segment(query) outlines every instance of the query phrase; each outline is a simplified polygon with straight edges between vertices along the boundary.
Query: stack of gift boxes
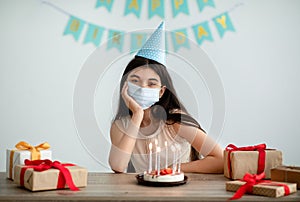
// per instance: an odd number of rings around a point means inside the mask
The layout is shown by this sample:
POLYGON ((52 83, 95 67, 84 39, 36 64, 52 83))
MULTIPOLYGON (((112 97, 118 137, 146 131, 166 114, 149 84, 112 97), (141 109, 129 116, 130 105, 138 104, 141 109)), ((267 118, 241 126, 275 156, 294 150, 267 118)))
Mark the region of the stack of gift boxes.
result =
POLYGON ((239 199, 244 193, 273 197, 279 197, 291 194, 297 191, 300 187, 300 167, 284 166, 282 164, 282 152, 274 149, 268 149, 265 144, 261 144, 253 146, 239 147, 229 144, 224 151, 224 176, 232 180, 227 182, 226 183, 226 190, 236 192, 235 195, 230 199, 239 199))
POLYGON ((50 146, 47 142, 36 146, 32 146, 24 141, 22 141, 17 144, 15 149, 7 149, 6 169, 7 177, 12 180, 20 186, 32 191, 39 191, 46 190, 61 189, 68 188, 75 191, 80 187, 84 187, 87 186, 87 169, 70 163, 62 163, 58 161, 52 161, 52 151, 50 150, 50 146))

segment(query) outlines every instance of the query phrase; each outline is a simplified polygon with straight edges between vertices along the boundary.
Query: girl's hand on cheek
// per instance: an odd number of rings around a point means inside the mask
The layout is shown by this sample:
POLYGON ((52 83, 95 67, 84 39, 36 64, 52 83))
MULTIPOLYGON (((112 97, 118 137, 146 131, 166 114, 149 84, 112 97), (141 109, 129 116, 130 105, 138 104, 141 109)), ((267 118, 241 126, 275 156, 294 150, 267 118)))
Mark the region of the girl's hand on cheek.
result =
POLYGON ((129 83, 125 82, 121 92, 122 97, 126 105, 132 112, 134 114, 139 113, 137 114, 143 115, 143 110, 139 104, 129 95, 128 94, 128 84, 129 83))

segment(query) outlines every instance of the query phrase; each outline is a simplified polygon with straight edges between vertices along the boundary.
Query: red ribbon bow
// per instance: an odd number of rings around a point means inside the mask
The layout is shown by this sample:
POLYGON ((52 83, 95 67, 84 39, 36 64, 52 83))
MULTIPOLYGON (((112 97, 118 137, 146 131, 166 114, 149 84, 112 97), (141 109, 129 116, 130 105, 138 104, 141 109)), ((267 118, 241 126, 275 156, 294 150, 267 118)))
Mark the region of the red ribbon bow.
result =
POLYGON ((246 173, 243 178, 242 181, 243 181, 247 182, 239 188, 233 196, 233 197, 230 198, 230 200, 233 200, 241 198, 245 193, 252 193, 253 187, 254 185, 259 184, 273 186, 283 186, 285 191, 285 195, 289 195, 290 194, 290 190, 288 186, 286 184, 273 182, 269 180, 263 180, 264 177, 265 179, 265 174, 264 172, 260 174, 259 175, 246 173))
POLYGON ((246 182, 246 184, 242 185, 236 192, 232 198, 229 198, 232 200, 241 198, 245 193, 252 193, 252 189, 254 185, 259 183, 265 176, 265 174, 264 172, 258 175, 252 175, 248 173, 245 174, 242 180, 246 182))
POLYGON ((75 185, 72 179, 70 172, 65 166, 76 166, 73 164, 63 164, 58 161, 45 160, 30 160, 26 159, 24 163, 25 163, 25 166, 21 169, 20 180, 20 185, 23 186, 24 186, 24 177, 25 171, 29 168, 33 168, 34 170, 39 172, 47 170, 51 168, 54 168, 59 170, 60 171, 59 174, 57 186, 58 189, 61 189, 65 187, 65 184, 67 184, 69 188, 73 191, 77 191, 79 190, 75 185))
POLYGON ((257 174, 262 174, 260 173, 264 172, 265 166, 265 156, 266 144, 261 144, 252 146, 240 147, 236 147, 235 145, 231 144, 229 144, 225 149, 227 152, 228 150, 228 162, 227 162, 230 178, 232 178, 231 160, 230 157, 231 152, 236 151, 258 151, 259 153, 258 159, 258 163, 257 174))

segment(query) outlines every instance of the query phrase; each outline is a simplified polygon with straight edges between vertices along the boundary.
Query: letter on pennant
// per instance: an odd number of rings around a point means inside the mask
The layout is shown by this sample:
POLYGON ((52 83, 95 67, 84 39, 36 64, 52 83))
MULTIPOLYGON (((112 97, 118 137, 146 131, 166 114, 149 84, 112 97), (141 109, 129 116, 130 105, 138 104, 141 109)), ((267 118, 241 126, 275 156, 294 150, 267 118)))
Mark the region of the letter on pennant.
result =
POLYGON ((129 10, 130 9, 134 8, 136 10, 140 9, 139 8, 137 1, 138 0, 131 0, 131 2, 129 6, 129 10))
POLYGON ((151 2, 151 7, 152 11, 153 11, 159 7, 160 5, 160 0, 153 0, 149 1, 151 2))
POLYGON ((177 44, 183 44, 185 42, 186 38, 184 34, 185 33, 180 32, 176 32, 175 35, 177 44))
POLYGON ((174 0, 175 2, 175 8, 178 10, 181 5, 183 4, 183 0, 174 0))
POLYGON ((226 17, 227 16, 223 15, 221 17, 216 19, 217 22, 221 25, 223 29, 226 29, 227 28, 226 21, 226 17))
POLYGON ((198 29, 198 38, 201 38, 204 34, 204 36, 208 36, 208 34, 206 30, 201 26, 199 26, 198 29))

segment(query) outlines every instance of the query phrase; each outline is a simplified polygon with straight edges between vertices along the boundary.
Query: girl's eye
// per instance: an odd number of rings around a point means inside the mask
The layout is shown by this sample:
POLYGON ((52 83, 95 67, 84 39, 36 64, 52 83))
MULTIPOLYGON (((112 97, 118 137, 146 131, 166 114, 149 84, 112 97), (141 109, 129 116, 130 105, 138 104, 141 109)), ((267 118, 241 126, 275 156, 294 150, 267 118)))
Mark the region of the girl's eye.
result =
POLYGON ((131 80, 132 83, 137 83, 139 81, 136 79, 131 80))
POLYGON ((155 83, 149 83, 148 86, 153 87, 158 85, 155 83))

